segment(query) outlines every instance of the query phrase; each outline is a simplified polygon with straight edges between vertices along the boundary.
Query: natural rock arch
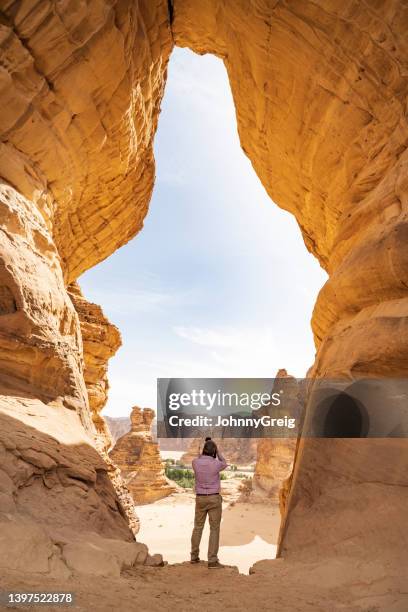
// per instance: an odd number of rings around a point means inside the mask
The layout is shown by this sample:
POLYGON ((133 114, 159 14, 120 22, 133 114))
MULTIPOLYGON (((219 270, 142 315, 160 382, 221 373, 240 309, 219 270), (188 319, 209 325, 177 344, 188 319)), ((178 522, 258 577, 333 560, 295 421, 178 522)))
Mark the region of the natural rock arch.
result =
MULTIPOLYGON (((139 0, 96 1, 67 11, 58 3, 4 1, 1 10, 1 148, 1 236, 0 283, 7 309, 0 315, 1 411, 5 426, 1 435, 9 509, 41 520, 41 511, 53 501, 55 522, 125 538, 126 524, 106 478, 107 466, 92 451, 96 428, 105 436, 100 416, 89 409, 89 393, 99 409, 107 385, 84 375, 84 362, 94 365, 83 334, 104 328, 104 338, 117 337, 97 308, 87 308, 76 287, 67 288, 82 272, 104 259, 141 229, 154 182, 153 143, 165 81, 167 62, 174 44, 221 57, 226 65, 234 99, 241 144, 272 200, 296 216, 306 244, 331 276, 318 297, 312 321, 317 353, 311 376, 406 376, 408 340, 407 257, 407 137, 408 13, 402 2, 235 0, 139 0), (83 507, 81 496, 67 492, 74 486, 94 497, 93 523, 76 521, 83 507)), ((406 441, 317 440, 299 444, 280 549, 285 556, 351 554, 361 558, 380 547, 386 560, 407 545, 401 518, 408 511, 406 441), (362 506, 351 525, 349 517, 356 503, 362 506)), ((109 342, 98 366, 103 380, 105 361, 112 352, 109 342)))

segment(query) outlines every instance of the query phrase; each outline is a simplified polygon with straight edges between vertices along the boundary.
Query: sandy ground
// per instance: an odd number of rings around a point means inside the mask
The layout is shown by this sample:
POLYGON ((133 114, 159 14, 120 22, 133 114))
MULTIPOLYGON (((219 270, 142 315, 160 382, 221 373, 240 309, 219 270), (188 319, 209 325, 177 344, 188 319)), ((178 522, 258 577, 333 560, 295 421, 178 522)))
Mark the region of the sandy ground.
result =
MULTIPOLYGON (((235 502, 231 505, 228 501, 224 501, 219 554, 220 561, 229 565, 237 566, 241 573, 248 573, 249 568, 259 559, 275 559, 277 538, 280 524, 279 510, 273 506, 235 502)), ((178 563, 188 560, 190 555, 190 539, 193 526, 195 496, 191 493, 177 493, 152 504, 137 507, 137 512, 141 522, 141 528, 136 539, 147 544, 151 552, 161 552, 168 563, 178 563)), ((209 529, 207 520, 203 535, 200 555, 203 560, 207 560, 207 548, 209 529)))
POLYGON ((16 606, 12 608, 29 612, 33 610, 92 612, 202 612, 207 609, 233 612, 406 612, 408 608, 408 596, 405 577, 397 582, 382 578, 367 585, 355 580, 351 585, 349 579, 345 584, 339 577, 343 572, 338 560, 316 564, 298 564, 277 560, 261 562, 254 575, 244 576, 235 569, 208 570, 205 563, 194 565, 188 564, 169 565, 161 568, 136 567, 124 572, 120 578, 106 578, 87 576, 76 576, 64 581, 53 579, 47 576, 6 573, 0 574, 0 591, 12 590, 30 592, 75 592, 75 603, 71 606, 16 606))
MULTIPOLYGON (((170 564, 160 568, 136 567, 123 571, 120 578, 76 575, 62 581, 46 575, 3 572, 0 576, 0 591, 49 592, 74 592, 74 606, 45 606, 48 611, 71 610, 78 612, 199 612, 210 609, 234 612, 408 612, 408 593, 406 587, 406 571, 403 567, 394 578, 385 576, 382 572, 368 581, 361 579, 361 565, 349 558, 334 558, 311 562, 297 562, 280 559, 261 561, 254 566, 251 575, 243 575, 253 562, 275 554, 275 545, 280 518, 278 510, 268 506, 236 502, 224 503, 220 557, 222 562, 240 567, 228 567, 218 570, 209 570, 205 561, 195 565, 176 562, 188 558, 190 532, 193 520, 194 494, 183 492, 138 509, 143 524, 137 539, 148 544, 151 552, 162 552, 170 564)), ((17 611, 45 610, 44 606, 13 606, 17 611)), ((207 530, 203 537, 205 553, 207 530)))
MULTIPOLYGON (((234 502, 234 482, 222 483, 225 491, 220 556, 222 562, 240 567, 229 567, 219 570, 208 570, 206 562, 194 565, 187 562, 176 563, 189 557, 189 541, 193 518, 194 494, 185 492, 176 494, 157 503, 137 508, 143 524, 137 539, 148 544, 151 553, 161 552, 171 564, 158 568, 138 566, 123 571, 119 578, 110 578, 98 576, 74 575, 69 578, 57 579, 45 574, 23 574, 10 571, 0 573, 0 591, 51 592, 74 592, 74 606, 45 606, 51 612, 63 609, 79 612, 201 612, 207 608, 232 612, 408 612, 408 592, 406 586, 406 567, 398 568, 394 575, 385 575, 382 568, 368 580, 364 579, 361 561, 336 556, 312 562, 276 559, 257 562, 250 575, 243 575, 256 560, 274 557, 280 518, 278 509, 265 505, 234 502)), ((45 610, 44 606, 22 606, 7 608, 26 611, 45 610)), ((203 535, 202 559, 206 558, 208 530, 203 535)))

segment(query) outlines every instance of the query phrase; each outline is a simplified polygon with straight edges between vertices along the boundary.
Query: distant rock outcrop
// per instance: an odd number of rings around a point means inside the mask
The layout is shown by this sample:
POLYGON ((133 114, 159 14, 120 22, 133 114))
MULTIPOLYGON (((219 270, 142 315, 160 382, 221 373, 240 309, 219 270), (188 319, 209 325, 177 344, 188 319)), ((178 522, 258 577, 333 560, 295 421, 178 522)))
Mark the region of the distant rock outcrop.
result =
POLYGON ((105 420, 108 426, 113 443, 114 445, 117 441, 117 440, 131 430, 131 424, 130 417, 116 417, 104 416, 104 420, 105 420))
POLYGON ((134 406, 130 416, 131 430, 119 439, 110 453, 110 458, 119 468, 136 504, 145 504, 154 502, 172 493, 177 488, 171 485, 165 476, 158 445, 153 439, 151 431, 152 422, 155 415, 155 411, 149 408, 142 409, 134 406))
MULTIPOLYGON (((213 439, 220 447, 220 449, 229 464, 235 464, 241 466, 246 466, 255 462, 257 449, 257 439, 251 438, 226 438, 222 439, 213 439)), ((202 438, 192 438, 186 454, 185 452, 181 458, 181 462, 186 465, 190 465, 193 459, 199 455, 202 449, 204 441, 202 438)))
POLYGON ((192 441, 188 438, 156 438, 159 444, 160 450, 165 451, 176 451, 178 452, 183 451, 187 451, 192 441))
MULTIPOLYGON (((158 442, 160 450, 169 451, 185 451, 190 447, 191 440, 187 438, 157 438, 156 431, 156 419, 154 419, 152 423, 152 436, 153 440, 158 442)), ((129 416, 123 417, 118 417, 104 416, 104 419, 108 425, 113 444, 121 437, 131 429, 131 422, 129 416)))

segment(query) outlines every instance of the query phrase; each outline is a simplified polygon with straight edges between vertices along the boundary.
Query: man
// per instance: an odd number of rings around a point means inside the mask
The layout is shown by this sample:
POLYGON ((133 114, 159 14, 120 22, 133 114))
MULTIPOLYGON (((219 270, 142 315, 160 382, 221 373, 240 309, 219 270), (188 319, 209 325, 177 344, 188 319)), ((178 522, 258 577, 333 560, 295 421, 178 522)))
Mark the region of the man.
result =
POLYGON ((208 513, 210 528, 208 551, 208 569, 217 569, 225 567, 218 560, 219 539, 222 510, 222 498, 220 494, 220 472, 227 467, 226 461, 211 438, 206 438, 202 453, 199 457, 193 460, 192 465, 195 475, 195 488, 196 498, 194 528, 191 539, 191 563, 199 563, 199 547, 206 518, 208 513))

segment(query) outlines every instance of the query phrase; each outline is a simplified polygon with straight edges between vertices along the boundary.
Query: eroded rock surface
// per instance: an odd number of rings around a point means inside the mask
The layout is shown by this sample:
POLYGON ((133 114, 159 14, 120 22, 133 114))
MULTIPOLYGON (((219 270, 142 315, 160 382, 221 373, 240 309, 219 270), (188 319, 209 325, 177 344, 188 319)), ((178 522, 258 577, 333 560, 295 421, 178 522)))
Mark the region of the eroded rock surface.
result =
MULTIPOLYGON (((287 494, 287 484, 292 473, 297 441, 296 436, 283 438, 266 438, 258 440, 256 462, 252 485, 251 501, 267 501, 273 504, 280 504, 282 515, 284 511, 287 494)), ((284 369, 279 369, 276 375, 272 393, 280 392, 283 399, 282 404, 283 412, 291 418, 295 418, 299 426, 304 407, 304 394, 297 380, 284 369)), ((278 416, 276 407, 265 406, 258 411, 259 414, 270 414, 273 418, 278 416)))
POLYGON ((121 338, 119 330, 105 317, 100 306, 89 302, 84 298, 77 283, 73 283, 68 288, 68 292, 79 318, 83 347, 84 369, 84 379, 87 390, 90 410, 93 422, 104 450, 108 450, 112 443, 109 428, 100 413, 106 403, 109 386, 107 374, 108 361, 116 352, 121 344, 121 338))
MULTIPOLYGON (((8 467, 3 479, 8 490, 0 506, 0 523, 8 524, 10 512, 17 520, 30 519, 76 531, 92 531, 104 537, 132 540, 137 520, 127 517, 122 502, 126 496, 114 466, 102 456, 108 437, 99 413, 106 395, 106 360, 118 344, 116 330, 105 320, 99 308, 88 304, 71 285, 71 298, 66 288, 84 271, 110 254, 141 229, 154 181, 153 138, 157 124, 169 53, 172 47, 166 1, 145 2, 96 0, 89 3, 31 2, 4 1, 0 10, 0 226, 0 413, 7 426, 0 428, 1 467, 8 467)), ((2 550, 12 546, 12 531, 6 527, 2 531, 2 550)), ((30 528, 25 529, 27 549, 31 546, 30 528)))
POLYGON ((152 409, 135 407, 131 411, 131 430, 119 439, 109 454, 110 458, 120 469, 125 482, 131 493, 136 504, 142 504, 151 503, 172 493, 176 489, 165 476, 164 469, 157 442, 153 441, 151 428, 155 413, 152 409))

